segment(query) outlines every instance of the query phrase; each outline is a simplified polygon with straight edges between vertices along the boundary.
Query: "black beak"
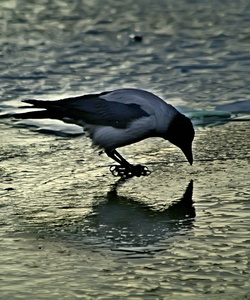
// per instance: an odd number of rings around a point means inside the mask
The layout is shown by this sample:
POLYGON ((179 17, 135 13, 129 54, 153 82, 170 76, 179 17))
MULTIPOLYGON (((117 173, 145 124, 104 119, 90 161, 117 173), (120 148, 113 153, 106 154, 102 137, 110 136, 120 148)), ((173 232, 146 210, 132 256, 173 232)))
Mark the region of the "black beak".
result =
POLYGON ((192 147, 190 146, 191 147, 186 147, 182 149, 183 152, 187 159, 191 166, 193 162, 193 160, 192 147))

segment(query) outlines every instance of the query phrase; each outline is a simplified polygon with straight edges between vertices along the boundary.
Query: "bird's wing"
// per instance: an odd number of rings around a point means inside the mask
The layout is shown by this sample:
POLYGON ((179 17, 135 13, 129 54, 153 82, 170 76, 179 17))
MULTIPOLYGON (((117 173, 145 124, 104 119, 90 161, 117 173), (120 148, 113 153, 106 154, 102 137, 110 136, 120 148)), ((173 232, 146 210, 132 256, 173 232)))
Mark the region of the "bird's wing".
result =
POLYGON ((111 126, 117 128, 127 128, 130 123, 135 120, 143 117, 147 117, 150 115, 142 109, 140 105, 133 103, 128 104, 114 101, 108 101, 101 97, 109 93, 103 93, 101 94, 97 94, 87 95, 55 101, 28 100, 24 100, 24 102, 32 104, 36 108, 45 108, 47 111, 40 111, 17 114, 16 117, 23 118, 50 118, 63 120, 67 118, 77 122, 80 121, 89 124, 107 126, 111 126))

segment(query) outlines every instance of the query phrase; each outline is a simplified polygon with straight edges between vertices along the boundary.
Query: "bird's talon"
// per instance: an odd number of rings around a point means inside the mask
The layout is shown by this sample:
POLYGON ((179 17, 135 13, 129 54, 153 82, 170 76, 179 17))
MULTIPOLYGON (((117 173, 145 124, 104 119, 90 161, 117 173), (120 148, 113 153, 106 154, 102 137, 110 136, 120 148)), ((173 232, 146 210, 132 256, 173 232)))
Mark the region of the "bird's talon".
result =
POLYGON ((143 176, 148 176, 152 173, 151 172, 146 166, 143 166, 143 171, 142 169, 143 176))
POLYGON ((110 172, 111 172, 113 176, 118 177, 125 179, 131 178, 135 176, 137 177, 146 176, 150 175, 151 173, 146 166, 136 165, 134 166, 132 165, 128 167, 126 167, 119 165, 114 165, 110 166, 110 172))
POLYGON ((116 177, 121 176, 120 173, 119 168, 117 167, 120 167, 116 165, 112 165, 111 167, 110 165, 110 171, 112 174, 112 175, 116 177))

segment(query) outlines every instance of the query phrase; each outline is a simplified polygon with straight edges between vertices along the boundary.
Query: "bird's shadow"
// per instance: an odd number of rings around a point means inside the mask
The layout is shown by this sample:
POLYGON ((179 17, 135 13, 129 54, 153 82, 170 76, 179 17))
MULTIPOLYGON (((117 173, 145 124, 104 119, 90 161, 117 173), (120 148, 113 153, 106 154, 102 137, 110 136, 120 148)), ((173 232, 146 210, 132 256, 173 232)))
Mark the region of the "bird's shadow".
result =
POLYGON ((193 193, 193 181, 190 181, 182 198, 172 204, 164 210, 159 211, 153 210, 147 205, 132 198, 118 195, 117 189, 124 181, 120 180, 115 184, 103 199, 96 199, 98 204, 93 208, 93 212, 87 217, 85 224, 86 226, 84 230, 88 237, 97 241, 107 244, 114 249, 152 246, 176 234, 181 230, 192 228, 195 216, 195 210, 192 197, 193 193))
POLYGON ((97 251, 109 250, 116 251, 121 251, 130 255, 135 253, 151 254, 157 251, 165 250, 168 244, 171 240, 169 238, 178 236, 180 233, 184 234, 192 229, 196 214, 192 197, 193 193, 193 181, 190 181, 181 199, 173 202, 173 199, 166 199, 166 204, 173 203, 168 206, 154 209, 146 204, 145 199, 134 198, 118 194, 117 189, 126 181, 122 180, 118 180, 106 195, 93 197, 92 207, 88 214, 81 214, 75 215, 73 219, 71 214, 65 214, 65 207, 62 208, 63 213, 59 219, 50 219, 46 220, 34 217, 32 211, 31 215, 24 214, 22 221, 26 233, 28 228, 30 233, 35 233, 36 239, 50 241, 72 248, 89 249, 97 251))

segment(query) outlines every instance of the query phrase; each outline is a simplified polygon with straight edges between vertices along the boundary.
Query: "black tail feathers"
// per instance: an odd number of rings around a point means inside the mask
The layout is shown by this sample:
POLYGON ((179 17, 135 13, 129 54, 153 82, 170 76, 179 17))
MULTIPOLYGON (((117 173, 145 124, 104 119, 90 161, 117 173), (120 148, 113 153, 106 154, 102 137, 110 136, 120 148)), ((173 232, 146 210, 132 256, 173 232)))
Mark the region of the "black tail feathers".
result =
POLYGON ((42 111, 38 111, 22 113, 17 113, 12 115, 12 117, 16 118, 17 119, 37 119, 52 118, 51 114, 47 111, 46 110, 42 111))
POLYGON ((29 99, 31 100, 23 100, 22 102, 34 105, 32 106, 23 106, 19 108, 30 108, 28 109, 37 108, 43 109, 45 110, 26 112, 22 113, 18 113, 11 115, 15 118, 24 119, 40 119, 49 118, 54 119, 52 118, 57 118, 59 119, 60 117, 56 111, 51 104, 53 102, 51 101, 35 100, 29 99))
MULTIPOLYGON (((27 100, 22 100, 22 102, 32 104, 34 108, 48 108, 46 107, 51 106, 52 101, 39 100, 29 99, 27 100)), ((32 108, 31 106, 30 108, 32 108)))

